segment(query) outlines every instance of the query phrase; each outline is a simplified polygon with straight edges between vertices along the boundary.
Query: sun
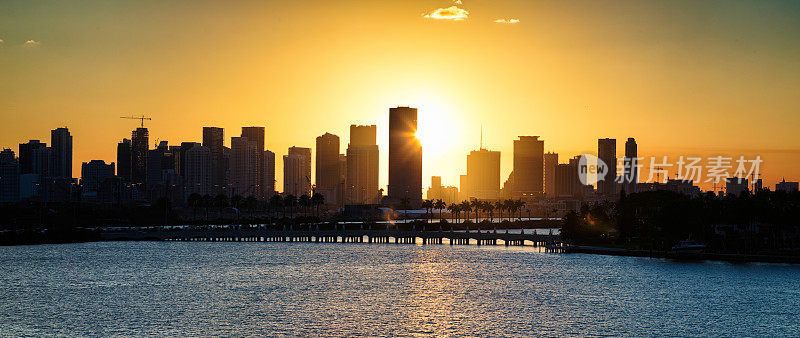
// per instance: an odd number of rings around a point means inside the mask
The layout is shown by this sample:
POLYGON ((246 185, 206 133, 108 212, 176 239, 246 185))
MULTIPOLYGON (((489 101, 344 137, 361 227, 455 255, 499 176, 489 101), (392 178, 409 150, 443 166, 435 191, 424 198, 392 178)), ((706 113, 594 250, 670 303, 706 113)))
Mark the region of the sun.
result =
POLYGON ((452 149, 455 145, 459 143, 459 130, 460 122, 457 115, 453 113, 450 109, 441 105, 427 103, 419 105, 418 114, 418 128, 415 135, 420 141, 423 148, 423 153, 427 155, 436 156, 443 154, 452 149))

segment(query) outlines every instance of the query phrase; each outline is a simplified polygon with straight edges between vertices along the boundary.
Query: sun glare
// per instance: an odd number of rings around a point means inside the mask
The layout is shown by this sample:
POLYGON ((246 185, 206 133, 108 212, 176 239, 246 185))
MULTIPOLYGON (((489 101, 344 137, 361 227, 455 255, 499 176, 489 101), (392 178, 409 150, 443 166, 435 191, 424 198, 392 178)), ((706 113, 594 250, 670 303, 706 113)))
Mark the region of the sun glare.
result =
POLYGON ((427 155, 439 155, 444 153, 453 147, 457 143, 459 135, 458 130, 459 121, 454 113, 445 107, 433 104, 419 105, 418 116, 418 128, 415 136, 419 139, 423 149, 423 153, 427 155))

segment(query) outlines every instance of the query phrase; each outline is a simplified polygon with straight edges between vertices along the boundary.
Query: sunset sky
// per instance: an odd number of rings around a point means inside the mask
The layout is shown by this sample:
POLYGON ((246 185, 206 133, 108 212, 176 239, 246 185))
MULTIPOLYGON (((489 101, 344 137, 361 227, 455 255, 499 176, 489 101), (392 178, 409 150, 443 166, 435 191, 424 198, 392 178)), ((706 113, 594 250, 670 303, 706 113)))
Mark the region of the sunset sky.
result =
POLYGON ((388 108, 403 105, 419 108, 425 188, 433 175, 441 175, 445 184, 458 186, 458 175, 466 172, 466 154, 479 146, 482 125, 484 147, 502 151, 502 182, 512 169, 512 141, 519 135, 541 135, 547 151, 559 152, 562 163, 574 155, 597 151, 597 138, 617 138, 619 156, 623 156, 626 137, 636 137, 640 155, 762 155, 765 184, 772 187, 782 178, 800 180, 800 2, 754 1, 529 1, 525 0, 395 1, 4 1, 0 5, 0 145, 18 152, 18 144, 34 138, 49 143, 49 130, 66 125, 74 137, 74 176, 80 176, 80 163, 94 159, 115 160, 116 142, 129 136, 139 122, 118 117, 143 113, 154 118, 147 123, 153 145, 157 140, 201 142, 202 126, 225 127, 226 146, 243 126, 266 126, 266 147, 277 153, 277 188, 282 191, 282 157, 290 146, 314 147, 315 137, 330 132, 342 137, 341 152, 345 152, 350 124, 377 124, 381 158, 381 186, 387 185, 388 108))

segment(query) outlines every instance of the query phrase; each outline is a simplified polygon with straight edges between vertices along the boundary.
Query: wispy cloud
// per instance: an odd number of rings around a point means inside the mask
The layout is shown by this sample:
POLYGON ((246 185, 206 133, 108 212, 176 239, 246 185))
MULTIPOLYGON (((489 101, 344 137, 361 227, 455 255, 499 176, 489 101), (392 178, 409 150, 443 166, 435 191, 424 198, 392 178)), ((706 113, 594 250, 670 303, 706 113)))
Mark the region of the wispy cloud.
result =
POLYGON ((423 16, 427 18, 442 20, 462 21, 468 18, 469 12, 462 8, 456 6, 452 6, 448 8, 440 8, 433 11, 423 16))
POLYGON ((497 19, 493 22, 497 23, 512 24, 518 23, 521 21, 517 19, 497 19))
POLYGON ((27 40, 26 42, 25 40, 24 46, 28 46, 30 47, 42 45, 40 41, 31 40, 27 40))

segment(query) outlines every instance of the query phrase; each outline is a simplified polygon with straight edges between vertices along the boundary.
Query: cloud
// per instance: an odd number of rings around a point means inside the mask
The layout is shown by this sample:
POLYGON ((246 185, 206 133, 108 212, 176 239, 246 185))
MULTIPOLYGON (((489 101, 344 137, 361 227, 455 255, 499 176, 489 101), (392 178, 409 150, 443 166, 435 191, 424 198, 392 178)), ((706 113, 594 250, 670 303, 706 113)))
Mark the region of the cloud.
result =
POLYGON ((27 40, 26 42, 25 40, 24 46, 28 46, 30 47, 42 45, 40 41, 31 40, 27 40))
POLYGON ((493 22, 497 23, 510 24, 514 24, 520 22, 520 20, 516 19, 497 19, 493 22))
POLYGON ((455 0, 454 3, 460 5, 464 3, 460 0, 455 0))
POLYGON ((425 18, 429 18, 443 20, 463 21, 468 18, 469 13, 467 10, 460 8, 456 6, 452 6, 448 8, 439 8, 428 14, 424 15, 425 18))

